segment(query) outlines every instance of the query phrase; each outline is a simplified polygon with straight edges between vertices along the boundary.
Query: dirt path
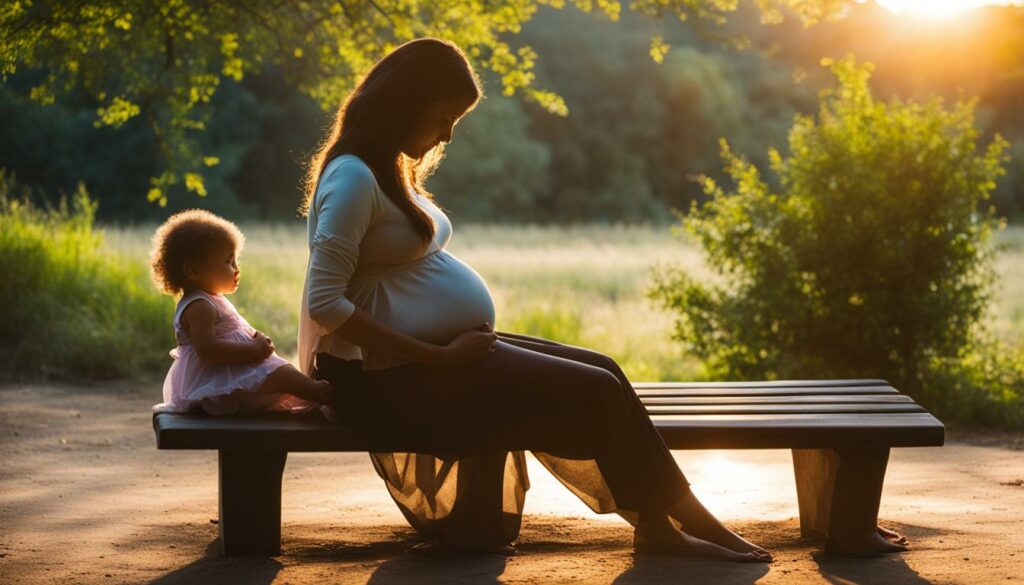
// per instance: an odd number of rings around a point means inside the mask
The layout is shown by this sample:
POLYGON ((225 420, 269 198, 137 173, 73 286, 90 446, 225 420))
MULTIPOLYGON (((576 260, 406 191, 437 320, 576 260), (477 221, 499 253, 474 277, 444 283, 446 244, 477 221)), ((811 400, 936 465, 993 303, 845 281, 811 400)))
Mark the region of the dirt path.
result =
POLYGON ((882 505, 883 523, 904 531, 913 542, 912 552, 871 560, 835 560, 821 556, 811 544, 800 541, 791 464, 788 451, 675 452, 700 499, 730 526, 774 552, 778 560, 771 566, 633 556, 630 545, 631 528, 616 515, 594 515, 530 457, 531 482, 517 556, 441 559, 411 549, 418 540, 385 491, 366 454, 292 454, 285 472, 283 503, 283 555, 274 559, 222 558, 217 544, 216 452, 157 452, 148 409, 158 396, 158 382, 88 387, 0 386, 0 583, 403 583, 407 582, 552 583, 824 583, 846 585, 853 583, 1024 583, 1024 441, 1018 436, 955 436, 942 448, 893 450, 882 505))

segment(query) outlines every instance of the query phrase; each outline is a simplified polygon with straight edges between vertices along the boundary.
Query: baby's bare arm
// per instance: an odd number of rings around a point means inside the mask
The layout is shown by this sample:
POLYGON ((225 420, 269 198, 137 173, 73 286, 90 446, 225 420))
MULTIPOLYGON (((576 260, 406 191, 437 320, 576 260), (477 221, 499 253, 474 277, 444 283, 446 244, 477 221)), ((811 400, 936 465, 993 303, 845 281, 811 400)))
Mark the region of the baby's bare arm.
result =
POLYGON ((198 300, 189 304, 182 315, 182 320, 186 326, 192 339, 193 345, 200 358, 212 362, 253 362, 265 359, 274 351, 271 341, 258 332, 251 340, 245 342, 218 339, 214 331, 218 312, 210 303, 203 300, 198 300))

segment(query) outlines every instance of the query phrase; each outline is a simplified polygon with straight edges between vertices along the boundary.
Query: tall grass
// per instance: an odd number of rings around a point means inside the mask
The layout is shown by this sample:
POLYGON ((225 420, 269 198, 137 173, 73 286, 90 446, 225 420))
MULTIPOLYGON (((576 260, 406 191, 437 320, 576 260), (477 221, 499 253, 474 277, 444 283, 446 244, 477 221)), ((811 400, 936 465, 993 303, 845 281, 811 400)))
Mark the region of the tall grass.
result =
MULTIPOLYGON (((171 364, 166 352, 174 346, 171 318, 174 300, 157 293, 149 279, 145 264, 154 225, 94 227, 93 206, 81 192, 68 205, 41 210, 9 196, 0 174, 0 269, 8 278, 0 280, 0 366, 4 371, 78 378, 122 376, 141 371, 162 372, 171 364)), ((630 378, 637 381, 696 380, 707 378, 699 361, 687 355, 671 340, 672 318, 644 296, 653 266, 665 263, 682 266, 698 278, 712 278, 695 246, 678 241, 664 228, 637 226, 518 227, 459 223, 448 249, 482 274, 495 298, 498 330, 534 335, 595 349, 616 358, 630 378)), ((271 336, 283 356, 294 359, 297 319, 307 254, 304 222, 297 220, 287 224, 242 224, 248 243, 241 257, 242 283, 232 300, 251 323, 271 336)), ((1011 227, 998 238, 1003 247, 997 266, 1002 280, 988 322, 1009 347, 1024 348, 1024 227, 1011 227)), ((983 374, 992 367, 952 363, 936 381, 968 410, 991 379, 983 374), (978 388, 955 390, 957 383, 978 388)))
POLYGON ((95 205, 81 188, 69 202, 65 199, 56 207, 42 208, 32 204, 26 196, 14 197, 11 180, 0 172, 0 280, 0 377, 15 378, 24 376, 75 379, 97 379, 127 376, 160 368, 167 358, 168 343, 174 340, 165 325, 171 302, 154 291, 139 262, 123 260, 103 247, 103 234, 93 227, 95 205))
MULTIPOLYGON (((479 272, 495 297, 497 330, 528 334, 595 349, 616 358, 630 377, 637 380, 697 379, 703 376, 700 364, 668 340, 672 322, 642 295, 650 265, 659 261, 684 262, 701 271, 695 249, 679 246, 668 233, 642 226, 517 227, 478 225, 457 226, 448 249, 479 272)), ((273 338, 280 354, 294 359, 299 304, 307 257, 305 225, 297 220, 289 224, 241 224, 247 243, 239 261, 242 273, 240 287, 232 299, 246 319, 273 338)), ((138 265, 144 263, 154 225, 106 226, 105 249, 138 265)))
POLYGON ((998 241, 1001 251, 996 260, 996 269, 1000 276, 989 322, 999 337, 1013 345, 1024 347, 1024 226, 1017 225, 1009 227, 999 234, 998 241))
POLYGON ((680 246, 667 230, 642 226, 519 227, 476 225, 457 227, 448 249, 480 272, 495 296, 498 329, 538 336, 595 349, 614 357, 633 381, 693 380, 706 378, 701 362, 684 354, 671 339, 672 320, 644 296, 652 266, 661 263, 683 264, 698 274, 707 274, 694 247, 680 246))
MULTIPOLYGON (((664 228, 637 226, 572 226, 554 227, 457 224, 448 249, 483 275, 496 301, 497 329, 534 335, 595 349, 616 358, 631 379, 639 381, 695 380, 707 378, 701 364, 670 339, 672 318, 643 296, 653 266, 665 263, 682 266, 699 278, 713 278, 695 246, 678 241, 664 228)), ((241 258, 242 282, 233 300, 249 321, 272 336, 282 355, 294 357, 297 316, 307 253, 304 223, 298 221, 288 224, 242 224, 248 244, 241 258)), ((1002 283, 988 321, 1003 341, 1024 346, 1024 228, 1012 227, 999 237, 1004 249, 997 263, 1002 283)), ((154 225, 107 228, 106 248, 142 264, 154 225)))

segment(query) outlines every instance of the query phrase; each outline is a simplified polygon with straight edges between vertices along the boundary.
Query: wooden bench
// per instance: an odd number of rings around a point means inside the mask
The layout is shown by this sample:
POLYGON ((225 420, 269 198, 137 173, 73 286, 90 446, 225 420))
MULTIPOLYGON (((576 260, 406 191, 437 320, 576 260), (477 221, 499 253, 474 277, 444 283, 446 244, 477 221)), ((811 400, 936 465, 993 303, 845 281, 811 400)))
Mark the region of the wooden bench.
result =
MULTIPOLYGON (((802 535, 810 538, 874 531, 890 447, 942 446, 945 427, 925 409, 881 379, 708 383, 634 383, 634 387, 670 449, 792 449, 802 535)), ((274 555, 280 554, 281 500, 282 475, 288 452, 367 451, 366 440, 355 430, 327 422, 318 412, 303 415, 271 414, 241 418, 185 414, 157 413, 153 418, 158 449, 215 449, 219 451, 219 526, 222 545, 226 555, 251 554, 274 555)))

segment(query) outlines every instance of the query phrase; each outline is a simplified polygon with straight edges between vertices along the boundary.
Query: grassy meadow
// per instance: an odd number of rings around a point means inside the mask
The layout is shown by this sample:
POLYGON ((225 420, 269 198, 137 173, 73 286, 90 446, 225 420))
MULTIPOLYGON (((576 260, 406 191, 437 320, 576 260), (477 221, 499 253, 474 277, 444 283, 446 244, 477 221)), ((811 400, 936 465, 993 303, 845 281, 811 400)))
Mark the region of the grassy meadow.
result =
MULTIPOLYGON (((703 262, 698 247, 676 239, 668 228, 635 226, 518 227, 470 224, 457 226, 448 249, 483 275, 496 301, 496 329, 523 333, 596 349, 617 359, 631 379, 638 381, 697 379, 705 377, 700 362, 684 354, 679 344, 671 340, 672 318, 644 295, 652 267, 666 262, 684 266, 695 275, 714 278, 703 262)), ((272 337, 282 355, 294 357, 297 317, 307 254, 304 224, 287 225, 241 225, 248 241, 241 257, 242 282, 232 301, 252 324, 272 337)), ((997 264, 1002 283, 993 302, 990 323, 1001 338, 1024 344, 1024 227, 1010 227, 998 237, 1003 249, 997 264)), ((144 266, 154 225, 132 227, 105 226, 104 249, 120 261, 144 266)), ((173 301, 167 297, 167 350, 174 346, 169 321, 173 301)))

